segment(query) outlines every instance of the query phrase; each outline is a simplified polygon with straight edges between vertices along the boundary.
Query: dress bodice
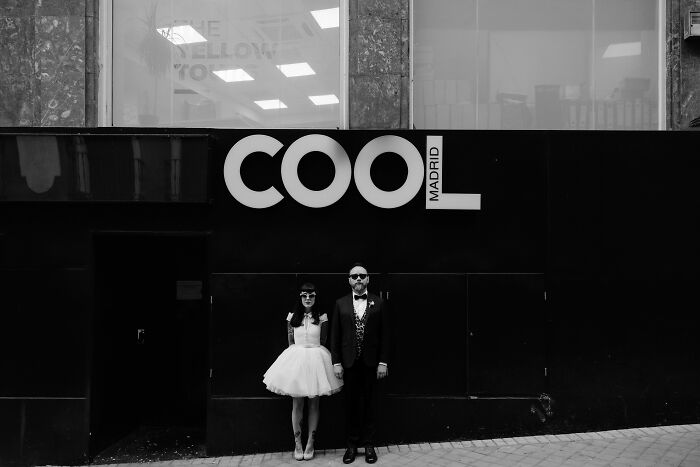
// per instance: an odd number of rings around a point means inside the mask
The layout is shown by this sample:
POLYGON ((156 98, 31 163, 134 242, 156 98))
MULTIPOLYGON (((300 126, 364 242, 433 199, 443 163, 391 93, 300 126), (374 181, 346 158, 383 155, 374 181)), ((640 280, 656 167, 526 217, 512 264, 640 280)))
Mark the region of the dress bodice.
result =
MULTIPOLYGON (((305 314, 300 326, 293 328, 294 334, 294 341, 295 345, 316 346, 320 346, 321 328, 321 324, 328 319, 326 314, 320 315, 318 324, 313 324, 313 320, 310 314, 305 314)), ((286 321, 290 321, 293 314, 289 313, 286 321)))

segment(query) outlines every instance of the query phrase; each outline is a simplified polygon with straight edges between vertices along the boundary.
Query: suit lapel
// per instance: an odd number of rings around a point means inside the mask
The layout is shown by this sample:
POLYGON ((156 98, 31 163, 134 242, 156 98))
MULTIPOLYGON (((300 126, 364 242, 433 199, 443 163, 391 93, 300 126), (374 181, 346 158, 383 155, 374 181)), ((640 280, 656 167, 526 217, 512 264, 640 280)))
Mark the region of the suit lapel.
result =
POLYGON ((345 311, 345 313, 352 317, 354 316, 353 296, 352 293, 351 293, 344 298, 345 306, 344 305, 345 311))
POLYGON ((377 306, 378 298, 377 296, 372 294, 368 294, 367 312, 369 318, 369 314, 373 314, 378 310, 377 306), (370 303, 374 303, 374 306, 370 306, 370 303))

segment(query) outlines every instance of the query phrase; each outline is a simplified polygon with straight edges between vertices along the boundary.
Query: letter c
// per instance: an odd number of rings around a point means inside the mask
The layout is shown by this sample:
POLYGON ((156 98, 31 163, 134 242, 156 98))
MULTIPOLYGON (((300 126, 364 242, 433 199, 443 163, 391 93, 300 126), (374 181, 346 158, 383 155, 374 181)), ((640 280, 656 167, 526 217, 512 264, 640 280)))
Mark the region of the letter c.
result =
POLYGON ((273 157, 284 145, 276 139, 265 135, 251 135, 240 140, 229 150, 224 165, 224 177, 227 188, 234 198, 248 207, 259 209, 270 207, 281 201, 284 197, 273 187, 260 191, 255 191, 248 188, 242 180, 240 171, 243 160, 253 152, 262 152, 273 157))

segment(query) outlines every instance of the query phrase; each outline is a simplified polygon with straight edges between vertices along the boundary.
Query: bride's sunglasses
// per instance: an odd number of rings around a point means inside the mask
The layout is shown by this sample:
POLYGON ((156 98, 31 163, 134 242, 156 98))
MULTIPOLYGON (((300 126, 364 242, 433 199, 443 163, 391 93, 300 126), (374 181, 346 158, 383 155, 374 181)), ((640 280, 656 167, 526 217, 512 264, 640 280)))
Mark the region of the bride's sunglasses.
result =
POLYGON ((304 298, 307 299, 314 298, 316 297, 316 293, 314 292, 301 292, 299 295, 304 298))

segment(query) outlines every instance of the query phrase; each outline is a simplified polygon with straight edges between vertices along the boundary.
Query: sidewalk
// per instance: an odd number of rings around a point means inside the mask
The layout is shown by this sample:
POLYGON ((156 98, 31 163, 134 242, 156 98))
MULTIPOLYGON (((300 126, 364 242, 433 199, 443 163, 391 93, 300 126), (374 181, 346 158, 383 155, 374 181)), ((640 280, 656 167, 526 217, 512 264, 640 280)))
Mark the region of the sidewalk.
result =
MULTIPOLYGON (((377 448, 379 459, 376 465, 385 466, 476 466, 480 467, 503 466, 540 466, 547 467, 570 466, 680 466, 695 467, 700 466, 700 424, 695 424, 554 435, 468 441, 385 446, 377 448)), ((246 466, 343 466, 342 459, 344 449, 316 451, 316 457, 310 461, 295 461, 291 451, 240 456, 179 460, 141 464, 110 464, 114 467, 153 467, 216 466, 223 467, 246 466)), ((367 465, 361 450, 353 466, 367 465)))

